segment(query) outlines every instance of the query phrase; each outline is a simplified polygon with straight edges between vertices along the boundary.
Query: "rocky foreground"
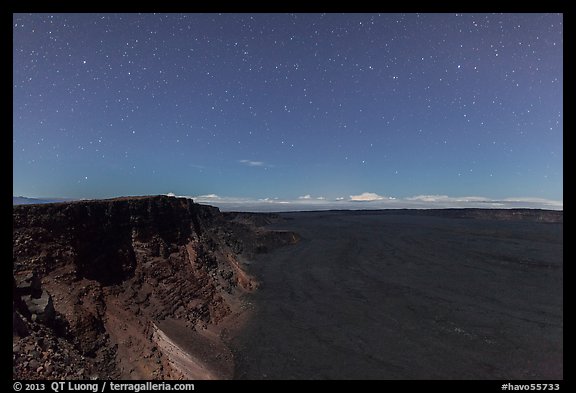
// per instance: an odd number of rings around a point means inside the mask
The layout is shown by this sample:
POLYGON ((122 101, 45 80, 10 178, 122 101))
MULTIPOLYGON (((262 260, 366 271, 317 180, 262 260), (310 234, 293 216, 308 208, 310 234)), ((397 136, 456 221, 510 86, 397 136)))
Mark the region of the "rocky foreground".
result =
POLYGON ((242 294, 252 291, 258 284, 243 268, 243 262, 276 247, 297 242, 298 236, 291 232, 270 232, 260 227, 278 219, 276 215, 221 213, 217 208, 195 204, 191 199, 153 196, 34 205, 13 206, 13 379, 225 379, 234 376, 234 360, 225 340, 248 314, 247 306, 241 299, 242 294))

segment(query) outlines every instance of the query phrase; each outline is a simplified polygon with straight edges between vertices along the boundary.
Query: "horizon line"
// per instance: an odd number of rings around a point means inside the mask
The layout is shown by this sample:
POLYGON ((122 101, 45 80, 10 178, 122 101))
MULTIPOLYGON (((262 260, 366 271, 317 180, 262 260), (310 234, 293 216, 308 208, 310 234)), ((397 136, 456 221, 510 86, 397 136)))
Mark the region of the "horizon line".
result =
POLYGON ((418 210, 435 209, 534 209, 563 211, 563 200, 553 200, 544 198, 524 197, 490 198, 477 196, 457 197, 452 197, 445 195, 420 195, 401 198, 381 196, 373 193, 364 193, 356 196, 352 195, 347 199, 343 197, 333 198, 317 197, 313 198, 308 194, 297 199, 233 197, 224 197, 214 194, 209 194, 193 196, 170 193, 165 194, 131 195, 97 198, 34 197, 18 196, 13 196, 13 205, 69 202, 86 200, 100 200, 131 197, 164 196, 190 199, 199 204, 206 204, 217 207, 223 211, 268 212, 350 210, 389 210, 412 209, 418 210), (17 198, 25 199, 19 203, 15 203, 17 198))

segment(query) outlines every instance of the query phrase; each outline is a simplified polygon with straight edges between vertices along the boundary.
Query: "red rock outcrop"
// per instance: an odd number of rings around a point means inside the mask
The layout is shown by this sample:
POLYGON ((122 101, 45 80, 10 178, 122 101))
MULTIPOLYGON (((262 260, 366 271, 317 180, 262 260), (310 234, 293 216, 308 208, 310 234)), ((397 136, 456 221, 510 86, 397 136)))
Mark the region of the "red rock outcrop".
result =
POLYGON ((191 199, 156 196, 18 206, 13 207, 13 377, 21 379, 121 378, 126 379, 204 378, 231 378, 233 371, 233 359, 218 336, 243 313, 240 296, 258 285, 243 269, 240 256, 248 257, 269 248, 297 241, 297 236, 291 233, 274 234, 258 227, 257 223, 269 223, 275 216, 258 217, 251 221, 249 214, 241 220, 221 214, 217 208, 195 204, 191 199), (210 348, 220 353, 211 357, 210 348), (195 354, 195 348, 204 350, 195 354))

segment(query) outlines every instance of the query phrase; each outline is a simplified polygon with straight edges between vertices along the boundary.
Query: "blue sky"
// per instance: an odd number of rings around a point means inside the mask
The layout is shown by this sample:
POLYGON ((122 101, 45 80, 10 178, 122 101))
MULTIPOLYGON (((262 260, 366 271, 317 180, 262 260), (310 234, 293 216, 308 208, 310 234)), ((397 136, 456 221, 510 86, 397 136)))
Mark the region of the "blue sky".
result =
POLYGON ((563 67, 563 17, 556 14, 14 14, 13 106, 14 195, 41 197, 98 198, 142 194, 217 195, 219 200, 254 201, 351 201, 353 196, 374 193, 373 201, 441 201, 455 206, 466 199, 544 201, 561 206, 563 187, 563 67))

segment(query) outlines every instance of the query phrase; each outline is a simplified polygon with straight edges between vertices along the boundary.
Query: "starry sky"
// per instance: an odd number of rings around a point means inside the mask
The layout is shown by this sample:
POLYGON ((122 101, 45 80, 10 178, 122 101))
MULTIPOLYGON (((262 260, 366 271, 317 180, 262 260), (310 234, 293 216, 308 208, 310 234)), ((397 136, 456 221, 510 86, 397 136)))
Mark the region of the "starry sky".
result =
POLYGON ((13 194, 34 197, 103 198, 116 196, 175 193, 217 201, 429 201, 555 201, 557 206, 563 198, 563 16, 559 14, 85 14, 13 14, 13 194))

